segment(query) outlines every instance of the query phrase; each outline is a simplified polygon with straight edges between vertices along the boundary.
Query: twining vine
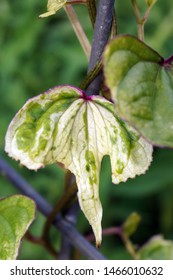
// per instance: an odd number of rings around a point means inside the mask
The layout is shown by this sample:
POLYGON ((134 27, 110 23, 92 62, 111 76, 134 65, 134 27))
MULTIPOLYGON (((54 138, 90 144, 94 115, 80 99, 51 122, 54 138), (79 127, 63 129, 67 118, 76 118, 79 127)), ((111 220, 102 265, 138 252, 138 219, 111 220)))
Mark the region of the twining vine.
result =
MULTIPOLYGON (((81 45, 89 61, 87 73, 79 88, 69 85, 60 85, 46 91, 42 94, 31 99, 21 108, 9 125, 6 135, 5 151, 13 158, 31 170, 37 170, 48 164, 56 163, 65 169, 66 176, 64 194, 53 209, 19 177, 15 180, 16 174, 12 171, 13 177, 9 173, 10 168, 2 163, 2 169, 5 173, 23 193, 33 199, 41 211, 48 217, 41 238, 36 238, 27 232, 26 237, 31 241, 42 245, 56 257, 62 258, 69 257, 71 249, 68 230, 75 246, 80 244, 76 239, 78 235, 74 228, 77 220, 78 209, 77 198, 81 209, 85 215, 93 230, 93 235, 87 236, 88 240, 95 238, 97 247, 101 246, 102 236, 102 207, 99 195, 99 182, 101 163, 104 156, 109 154, 112 171, 112 183, 117 184, 145 173, 149 167, 152 160, 153 146, 162 146, 173 147, 173 131, 169 128, 173 121, 172 104, 172 88, 173 76, 172 65, 173 61, 172 57, 165 59, 149 46, 144 43, 144 27, 156 0, 146 0, 147 7, 144 16, 142 17, 136 0, 131 0, 135 15, 137 26, 137 37, 130 35, 117 35, 117 24, 114 0, 99 0, 97 6, 94 0, 79 1, 55 0, 48 0, 47 12, 40 15, 41 19, 55 14, 59 9, 64 8, 68 16, 81 45), (92 26, 94 27, 93 40, 91 45, 84 31, 73 6, 77 4, 86 5, 92 26), (49 239, 49 231, 53 223, 66 234, 62 238, 62 246, 59 253, 55 250, 49 239), (73 220, 73 226, 67 223, 68 219, 73 220), (110 98, 105 98, 108 90, 110 98), (164 103, 164 107, 159 105, 164 103)), ((117 233, 123 241, 127 249, 134 259, 140 259, 140 252, 136 250, 129 238, 136 229, 139 222, 139 216, 133 215, 118 228, 103 230, 103 234, 117 233)), ((16 234, 13 242, 19 242, 30 224, 34 218, 34 205, 31 199, 32 215, 20 237, 16 234)), ((89 253, 80 246, 81 251, 100 259, 104 258, 99 252, 93 249, 89 253)), ((11 258, 17 255, 18 245, 15 252, 11 252, 11 258)), ((20 197, 14 197, 16 208, 20 197)), ((2 258, 6 258, 4 250, 2 258)))

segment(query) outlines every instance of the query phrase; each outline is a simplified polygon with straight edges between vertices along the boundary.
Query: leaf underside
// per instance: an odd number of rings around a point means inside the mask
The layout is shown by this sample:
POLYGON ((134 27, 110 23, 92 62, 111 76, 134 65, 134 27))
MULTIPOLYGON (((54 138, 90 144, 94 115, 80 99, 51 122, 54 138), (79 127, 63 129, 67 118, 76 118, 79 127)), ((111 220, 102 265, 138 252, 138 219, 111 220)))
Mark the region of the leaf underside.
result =
POLYGON ((13 195, 15 196, 8 197, 0 200, 0 260, 13 260, 17 257, 21 240, 34 218, 35 216, 35 203, 30 199, 24 196, 20 195, 13 195))
POLYGON ((28 101, 13 119, 8 129, 6 136, 6 145, 5 150, 11 156, 30 169, 38 169, 44 166, 55 162, 60 162, 76 176, 78 191, 78 195, 80 206, 91 225, 96 236, 97 246, 101 241, 101 229, 102 209, 99 197, 99 176, 102 158, 106 155, 110 156, 112 171, 112 181, 117 184, 128 179, 145 172, 151 162, 152 146, 142 138, 131 128, 118 118, 114 112, 113 104, 101 97, 97 96, 88 97, 78 89, 70 86, 60 86, 52 89, 28 101))
POLYGON ((107 84, 111 91, 112 97, 115 102, 115 106, 118 114, 133 126, 146 138, 155 145, 173 147, 173 70, 173 66, 169 64, 157 53, 145 44, 134 37, 127 35, 119 36, 109 44, 104 53, 104 70, 107 84))
POLYGON ((45 13, 40 15, 39 17, 42 18, 50 16, 56 14, 57 11, 59 10, 66 4, 67 0, 48 0, 47 9, 49 11, 45 13))

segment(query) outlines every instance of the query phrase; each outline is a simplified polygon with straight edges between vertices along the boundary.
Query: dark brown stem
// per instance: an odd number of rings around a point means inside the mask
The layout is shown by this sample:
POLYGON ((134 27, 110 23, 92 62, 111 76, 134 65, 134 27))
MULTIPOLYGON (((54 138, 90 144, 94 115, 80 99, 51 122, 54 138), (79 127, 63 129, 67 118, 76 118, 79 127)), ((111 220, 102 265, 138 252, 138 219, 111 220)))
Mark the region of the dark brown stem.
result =
MULTIPOLYGON (((121 236, 123 232, 121 227, 112 227, 104 229, 103 228, 103 233, 102 231, 103 236, 113 235, 117 235, 121 236)), ((91 242, 95 240, 94 234, 90 234, 86 236, 86 239, 91 242)))
POLYGON ((65 3, 67 4, 64 5, 68 5, 79 4, 85 4, 86 6, 87 0, 71 0, 65 3))
POLYGON ((44 246, 47 251, 55 258, 57 258, 57 253, 55 249, 53 248, 51 248, 53 247, 48 245, 50 244, 46 244, 42 238, 34 236, 28 231, 25 235, 25 237, 28 241, 37 245, 41 245, 44 246))
POLYGON ((35 244, 39 245, 43 245, 43 241, 42 238, 34 236, 28 231, 27 231, 25 235, 25 238, 29 241, 35 244))
POLYGON ((72 175, 68 172, 67 173, 67 174, 65 186, 65 192, 63 196, 58 202, 55 206, 50 214, 47 219, 44 228, 42 238, 43 239, 45 244, 53 250, 53 248, 51 244, 50 243, 49 236, 49 232, 53 222, 55 219, 56 215, 68 205, 76 195, 77 191, 77 187, 75 182, 71 187, 69 187, 72 175), (68 184, 69 181, 69 186, 68 184))

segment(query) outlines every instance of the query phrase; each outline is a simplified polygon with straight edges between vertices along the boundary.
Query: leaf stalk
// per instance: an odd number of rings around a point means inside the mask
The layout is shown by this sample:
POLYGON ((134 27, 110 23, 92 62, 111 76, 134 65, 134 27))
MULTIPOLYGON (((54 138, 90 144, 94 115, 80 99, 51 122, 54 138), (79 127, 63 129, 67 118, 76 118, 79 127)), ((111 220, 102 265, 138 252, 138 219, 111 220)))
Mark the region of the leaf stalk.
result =
POLYGON ((71 23, 77 37, 81 45, 88 60, 89 60, 91 51, 91 46, 89 41, 82 27, 75 11, 71 4, 66 6, 64 6, 64 10, 65 10, 71 23))
POLYGON ((91 22, 94 28, 96 17, 96 10, 97 12, 95 0, 86 0, 86 2, 88 9, 89 14, 91 22))
POLYGON ((147 9, 143 17, 142 18, 136 1, 137 0, 131 0, 134 10, 136 18, 137 26, 137 30, 138 38, 142 41, 144 41, 144 28, 145 24, 147 21, 149 17, 151 10, 155 3, 154 1, 147 9))

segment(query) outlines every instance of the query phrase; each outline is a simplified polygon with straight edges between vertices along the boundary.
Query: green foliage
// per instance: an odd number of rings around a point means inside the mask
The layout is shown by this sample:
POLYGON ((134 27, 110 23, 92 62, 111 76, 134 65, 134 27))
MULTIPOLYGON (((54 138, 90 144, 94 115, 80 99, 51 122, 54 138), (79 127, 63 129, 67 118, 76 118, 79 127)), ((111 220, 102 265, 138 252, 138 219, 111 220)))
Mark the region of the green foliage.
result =
POLYGON ((34 218, 35 216, 35 203, 30 199, 26 197, 19 195, 8 197, 0 200, 0 260, 11 260, 16 259, 18 253, 21 240, 34 218))
POLYGON ((167 62, 157 53, 142 42, 131 36, 120 36, 115 39, 107 46, 104 57, 104 66, 107 85, 108 85, 116 105, 116 109, 119 115, 133 126, 146 138, 151 142, 156 145, 173 147, 173 113, 172 109, 173 105, 173 99, 172 95, 173 87, 173 71, 171 61, 167 62))
POLYGON ((158 236, 154 237, 145 244, 138 252, 141 260, 173 260, 173 242, 168 240, 166 240, 161 236, 158 236))
POLYGON ((6 144, 5 149, 11 157, 19 161, 29 169, 36 170, 48 164, 60 162, 75 175, 78 188, 78 195, 80 206, 92 227, 96 238, 97 245, 101 244, 101 229, 102 209, 98 193, 100 170, 102 159, 104 155, 109 155, 112 167, 112 181, 116 184, 120 182, 144 173, 150 164, 152 157, 152 146, 142 138, 131 128, 121 121, 114 112, 113 104, 101 97, 95 96, 88 97, 78 89, 70 86, 59 86, 28 101, 16 115, 9 126, 6 136, 6 144))
POLYGON ((140 222, 141 222, 141 218, 139 214, 137 213, 132 213, 125 221, 123 224, 123 230, 126 235, 127 236, 129 237, 135 233, 138 227, 140 222))
MULTIPOLYGON (((28 99, 53 86, 67 83, 79 86, 86 73, 87 63, 85 57, 63 10, 59 11, 56 16, 43 20, 38 20, 38 15, 45 11, 47 1, 33 0, 20 1, 1 0, 0 7, 0 44, 1 48, 0 59, 1 63, 0 74, 0 90, 1 94, 0 111, 1 127, 0 132, 0 146, 1 154, 7 158, 3 151, 4 147, 4 137, 9 123, 14 115, 28 99)), ((111 172, 109 159, 105 158, 102 165, 100 183, 100 194, 103 208, 110 210, 104 212, 102 224, 104 228, 113 225, 119 225, 134 211, 140 213, 142 220, 137 232, 133 236, 134 243, 141 245, 154 234, 163 233, 166 239, 173 239, 173 223, 172 219, 173 211, 173 174, 172 170, 173 162, 173 150, 156 148, 154 154, 154 159, 148 172, 144 175, 116 186, 111 183, 111 172)), ((165 57, 170 56, 172 52, 173 28, 172 22, 173 12, 171 0, 157 2, 145 27, 145 42, 165 57)), ((49 166, 36 173, 29 171, 9 159, 7 160, 53 205, 59 198, 63 191, 64 175, 62 170, 55 165, 49 166)), ((133 10, 131 6, 131 1, 116 1, 116 7, 118 26, 118 33, 128 33, 136 35, 136 25, 133 10), (126 9, 123 8, 126 3, 126 9)), ((131 258, 118 238, 105 236, 101 250, 109 259, 127 259, 131 258)), ((42 247, 29 243, 24 240, 19 257, 21 259, 50 259, 51 257, 42 247)), ((84 6, 75 8, 90 39, 92 32, 92 28, 86 15, 86 10, 84 6)), ((0 195, 5 196, 17 192, 5 178, 0 177, 0 195)), ((32 233, 40 237, 45 219, 39 214, 37 220, 31 227, 32 233)), ((79 231, 85 233, 91 230, 87 222, 80 212, 78 223, 79 231)), ((142 12, 147 8, 145 1, 137 1, 142 12)), ((53 239, 59 247, 58 234, 53 234, 53 239)))

